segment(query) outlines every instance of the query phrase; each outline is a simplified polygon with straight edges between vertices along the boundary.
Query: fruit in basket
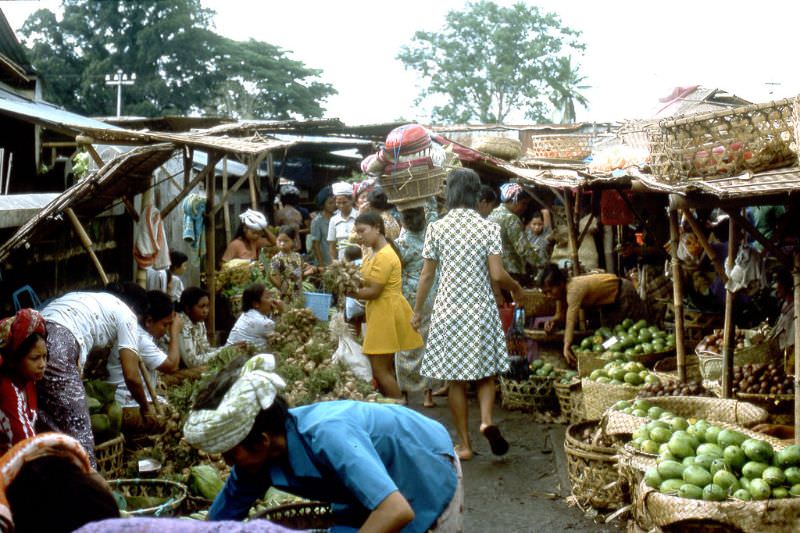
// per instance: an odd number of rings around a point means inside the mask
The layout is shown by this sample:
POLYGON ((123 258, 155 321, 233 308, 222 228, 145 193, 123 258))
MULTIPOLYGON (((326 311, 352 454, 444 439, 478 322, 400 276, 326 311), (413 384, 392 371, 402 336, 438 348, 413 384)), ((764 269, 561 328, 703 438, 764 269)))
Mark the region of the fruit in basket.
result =
MULTIPOLYGON (((800 467, 800 449, 800 445, 795 444, 789 446, 782 450, 778 451, 775 455, 775 464, 781 468, 796 467, 800 467)), ((796 481, 792 484, 800 483, 800 479, 796 481)), ((800 468, 796 469, 800 473, 800 468)))
POLYGON ((699 396, 712 397, 715 395, 704 388, 702 384, 698 381, 691 381, 684 383, 674 380, 664 381, 646 383, 637 396, 642 397, 685 396, 699 396))
POLYGON ((793 394, 794 386, 793 378, 784 373, 781 365, 773 363, 763 364, 750 364, 734 368, 733 382, 733 388, 734 392, 738 392, 752 394, 793 394))
POLYGON ((618 385, 626 384, 635 387, 639 387, 647 381, 654 382, 658 380, 657 376, 648 371, 641 363, 635 362, 628 362, 624 363, 617 361, 612 361, 604 365, 602 369, 596 369, 589 374, 589 379, 593 381, 618 385))

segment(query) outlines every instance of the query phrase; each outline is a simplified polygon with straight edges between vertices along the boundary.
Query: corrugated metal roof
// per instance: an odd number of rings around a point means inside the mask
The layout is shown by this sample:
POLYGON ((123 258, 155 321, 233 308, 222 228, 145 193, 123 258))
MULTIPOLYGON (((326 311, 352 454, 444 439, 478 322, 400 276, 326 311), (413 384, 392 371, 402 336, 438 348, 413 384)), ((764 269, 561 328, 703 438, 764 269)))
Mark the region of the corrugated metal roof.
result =
POLYGON ((28 75, 36 74, 25 52, 25 50, 19 42, 14 31, 10 26, 2 10, 0 10, 0 53, 12 61, 22 69, 28 75))
POLYGON ((73 113, 43 101, 31 101, 9 91, 0 88, 0 113, 8 114, 25 121, 32 122, 51 129, 71 134, 75 134, 89 130, 121 130, 118 127, 104 123, 94 119, 73 113))

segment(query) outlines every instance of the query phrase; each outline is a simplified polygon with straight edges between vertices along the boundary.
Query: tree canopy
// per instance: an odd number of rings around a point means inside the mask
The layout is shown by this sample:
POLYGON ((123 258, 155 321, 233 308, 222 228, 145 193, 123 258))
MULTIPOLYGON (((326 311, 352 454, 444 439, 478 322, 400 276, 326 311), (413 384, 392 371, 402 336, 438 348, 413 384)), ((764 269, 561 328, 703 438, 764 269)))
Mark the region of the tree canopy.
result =
MULTIPOLYGON (((419 72, 427 82, 418 99, 417 104, 428 98, 443 104, 433 106, 433 120, 446 123, 464 123, 478 120, 482 123, 502 123, 512 110, 523 110, 527 119, 545 122, 552 100, 564 105, 561 90, 566 87, 572 90, 583 80, 570 64, 571 79, 562 81, 564 71, 563 60, 585 48, 579 40, 580 32, 565 27, 557 15, 542 12, 536 7, 519 2, 509 7, 501 7, 490 1, 480 0, 468 4, 461 10, 448 12, 444 29, 439 32, 416 31, 411 44, 402 47, 398 57, 407 68, 419 72)), ((582 97, 567 100, 585 105, 586 99, 582 97)))
POLYGON ((203 113, 222 114, 238 118, 260 118, 285 119, 297 117, 312 118, 322 116, 324 99, 336 92, 331 85, 318 81, 321 72, 289 57, 287 52, 270 44, 253 40, 242 42, 226 38, 211 31, 213 12, 202 7, 199 0, 64 0, 62 20, 49 10, 38 10, 27 19, 20 32, 29 51, 30 60, 43 80, 45 99, 79 113, 90 115, 113 115, 116 110, 116 88, 105 84, 105 76, 121 70, 127 74, 136 74, 135 85, 123 87, 123 113, 127 115, 155 116, 169 114, 203 113))

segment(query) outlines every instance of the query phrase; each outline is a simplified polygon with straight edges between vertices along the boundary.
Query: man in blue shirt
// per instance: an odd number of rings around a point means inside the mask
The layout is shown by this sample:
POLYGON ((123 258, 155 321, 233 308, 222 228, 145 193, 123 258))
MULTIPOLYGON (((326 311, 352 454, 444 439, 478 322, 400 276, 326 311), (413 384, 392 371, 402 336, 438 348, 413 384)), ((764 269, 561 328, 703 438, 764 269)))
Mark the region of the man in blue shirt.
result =
POLYGON ((352 527, 367 531, 461 531, 461 500, 460 469, 449 434, 440 424, 405 407, 349 401, 326 402, 288 410, 276 391, 284 386, 281 378, 272 372, 275 360, 269 355, 259 355, 247 362, 231 387, 218 386, 230 378, 223 372, 208 389, 216 391, 216 398, 201 394, 183 432, 189 443, 211 453, 222 453, 227 463, 233 465, 229 478, 209 511, 209 520, 245 519, 252 505, 272 486, 299 496, 331 503, 338 526, 334 531, 347 531, 352 527))

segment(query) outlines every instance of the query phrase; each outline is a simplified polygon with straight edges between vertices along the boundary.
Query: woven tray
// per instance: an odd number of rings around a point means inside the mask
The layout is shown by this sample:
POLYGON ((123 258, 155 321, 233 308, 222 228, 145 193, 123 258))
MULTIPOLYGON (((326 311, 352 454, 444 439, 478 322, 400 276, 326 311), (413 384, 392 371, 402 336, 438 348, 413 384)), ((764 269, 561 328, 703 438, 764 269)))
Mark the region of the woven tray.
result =
POLYGON ((581 386, 583 393, 583 404, 584 410, 583 415, 585 419, 590 420, 600 419, 606 410, 618 401, 623 400, 629 400, 634 398, 640 389, 629 385, 615 385, 597 382, 589 379, 583 378, 581 382, 581 386))
POLYGON ((572 134, 568 135, 534 135, 530 137, 530 146, 527 150, 527 155, 539 159, 557 160, 577 162, 582 161, 591 155, 593 146, 593 136, 586 134, 572 134))
POLYGON ((523 294, 524 298, 523 303, 526 317, 536 317, 551 316, 555 314, 556 310, 556 301, 548 297, 539 289, 523 289, 523 294))
POLYGON ((387 173, 379 177, 380 184, 390 202, 404 204, 423 201, 430 197, 435 196, 441 192, 447 173, 446 169, 433 166, 429 157, 422 165, 417 162, 402 163, 391 167, 387 167, 387 173))
POLYGON ((115 438, 104 442, 95 446, 95 456, 97 463, 97 472, 107 479, 112 479, 121 474, 123 467, 124 445, 124 438, 121 434, 115 438))
POLYGON ((572 494, 581 506, 588 506, 598 509, 616 509, 624 505, 627 501, 627 495, 624 491, 624 484, 620 483, 617 467, 616 449, 608 447, 594 445, 582 442, 576 437, 587 427, 597 426, 598 421, 587 421, 569 426, 566 433, 564 445, 567 461, 568 473, 572 494))
POLYGON ((659 130, 651 130, 651 163, 654 174, 673 182, 710 177, 726 177, 736 175, 746 171, 757 172, 796 164, 796 148, 792 104, 791 98, 777 101, 679 117, 661 122, 659 130))
POLYGON ((123 511, 123 516, 172 516, 181 505, 188 493, 187 487, 183 484, 167 480, 153 479, 120 479, 108 481, 112 491, 120 494, 125 498, 146 496, 150 497, 165 498, 164 502, 156 506, 132 510, 123 511))
POLYGON ((329 504, 321 502, 308 502, 304 503, 288 504, 268 509, 254 516, 254 518, 264 519, 278 524, 287 528, 301 530, 326 530, 334 525, 332 510, 329 504))
POLYGON ((544 377, 532 376, 525 381, 513 380, 500 376, 501 406, 506 409, 530 412, 552 410, 558 406, 555 395, 555 376, 544 377))

